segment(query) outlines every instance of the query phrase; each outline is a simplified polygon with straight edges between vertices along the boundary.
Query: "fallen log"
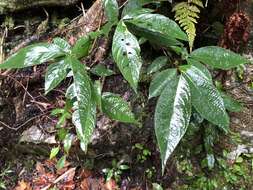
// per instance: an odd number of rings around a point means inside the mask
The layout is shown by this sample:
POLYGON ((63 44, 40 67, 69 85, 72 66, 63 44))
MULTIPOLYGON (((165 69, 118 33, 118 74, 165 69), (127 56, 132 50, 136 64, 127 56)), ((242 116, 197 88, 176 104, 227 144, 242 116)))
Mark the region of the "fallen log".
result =
POLYGON ((3 14, 5 14, 9 12, 13 12, 31 8, 45 6, 67 6, 72 5, 78 2, 80 0, 0 0, 0 15, 3 14))

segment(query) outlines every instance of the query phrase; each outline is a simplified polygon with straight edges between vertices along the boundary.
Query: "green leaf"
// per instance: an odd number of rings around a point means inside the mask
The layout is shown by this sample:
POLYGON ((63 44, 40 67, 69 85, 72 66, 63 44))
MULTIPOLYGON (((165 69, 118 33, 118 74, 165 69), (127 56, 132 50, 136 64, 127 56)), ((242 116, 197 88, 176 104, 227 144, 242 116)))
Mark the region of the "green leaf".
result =
POLYGON ((142 64, 142 62, 140 54, 140 48, 138 42, 138 41, 135 36, 132 35, 128 30, 126 26, 123 22, 120 22, 117 27, 113 38, 112 51, 113 57, 116 62, 119 69, 123 75, 125 79, 129 82, 132 88, 137 92, 138 81, 139 79, 140 71, 142 64))
POLYGON ((229 111, 234 112, 241 112, 243 108, 243 107, 239 102, 235 100, 230 96, 226 94, 225 93, 220 91, 220 93, 223 99, 225 108, 229 111))
POLYGON ((163 189, 161 185, 156 183, 152 183, 153 189, 154 190, 163 190, 163 189))
MULTIPOLYGON (((125 6, 122 12, 123 17, 124 16, 128 14, 136 11, 137 10, 142 8, 142 6, 152 3, 156 3, 160 1, 154 0, 129 0, 125 6)), ((159 0, 162 1, 166 1, 164 0, 159 0)))
POLYGON ((192 65, 181 66, 180 68, 189 83, 191 88, 192 100, 193 105, 202 117, 206 119, 212 123, 219 126, 221 128, 226 131, 228 126, 229 126, 229 118, 225 110, 223 100, 219 92, 218 91, 209 79, 209 77, 205 75, 204 71, 203 71, 196 67, 192 65))
POLYGON ((113 71, 109 69, 105 67, 107 66, 100 64, 97 65, 90 70, 91 72, 92 73, 98 76, 105 77, 110 76, 116 73, 113 72, 115 71, 113 71))
POLYGON ((123 170, 128 170, 129 168, 129 166, 127 165, 119 165, 118 169, 123 170))
POLYGON ((184 135, 186 131, 189 124, 191 113, 191 99, 190 88, 184 76, 180 76, 180 78, 174 77, 174 79, 169 82, 164 90, 160 96, 157 103, 155 111, 155 131, 158 144, 160 151, 162 162, 162 169, 163 173, 168 159, 184 135))
POLYGON ((73 73, 73 76, 74 80, 71 94, 76 97, 76 102, 74 102, 74 110, 75 110, 72 115, 72 121, 76 128, 77 135, 80 140, 81 149, 86 152, 87 150, 87 146, 93 133, 94 127, 95 129, 96 106, 95 102, 91 95, 91 90, 90 79, 87 74, 85 70, 85 66, 76 59, 71 57, 70 61, 73 73))
POLYGON ((167 56, 161 56, 157 58, 151 63, 152 64, 148 66, 147 70, 147 74, 151 74, 156 72, 158 71, 167 64, 169 60, 167 56))
POLYGON ((207 78, 211 81, 212 81, 212 77, 211 74, 207 68, 202 64, 198 61, 190 58, 188 58, 187 61, 188 64, 193 65, 203 72, 207 78))
POLYGON ((56 45, 54 44, 40 43, 39 44, 31 45, 24 48, 19 51, 11 56, 5 61, 1 64, 0 65, 0 69, 9 69, 22 68, 40 64, 54 59, 55 58, 60 57, 65 55, 65 53, 56 45))
POLYGON ((86 57, 89 53, 90 49, 92 45, 92 41, 90 37, 91 36, 85 36, 80 38, 79 38, 74 46, 71 51, 73 55, 75 55, 77 59, 84 57, 86 57))
POLYGON ((71 51, 71 47, 69 43, 65 40, 61 38, 58 37, 53 39, 53 43, 61 48, 64 52, 69 53, 71 51))
POLYGON ((112 178, 114 174, 114 170, 112 169, 110 169, 107 174, 106 179, 106 181, 108 181, 112 178))
POLYGON ((123 17, 122 19, 123 21, 135 18, 137 16, 142 15, 140 14, 151 13, 155 11, 153 9, 145 8, 140 8, 142 9, 137 9, 131 12, 130 12, 123 17))
POLYGON ((141 14, 131 19, 127 20, 126 21, 127 26, 131 26, 129 27, 137 34, 148 39, 149 40, 153 42, 167 47, 170 46, 177 45, 181 45, 181 43, 177 40, 182 40, 186 41, 188 40, 187 36, 181 29, 177 24, 177 23, 170 19, 162 15, 158 14, 144 13, 146 14, 141 14))
POLYGON ((131 123, 136 123, 136 121, 134 117, 134 115, 131 111, 127 102, 123 100, 120 96, 109 92, 105 93, 103 93, 102 98, 102 110, 106 115, 112 119, 117 120, 122 122, 131 123))
POLYGON ((72 144, 72 141, 73 139, 71 134, 67 134, 64 139, 63 141, 64 151, 68 154, 72 144))
POLYGON ((52 148, 50 154, 50 159, 54 158, 58 153, 60 149, 59 145, 58 147, 52 148))
POLYGON ((119 9, 118 5, 117 0, 103 0, 105 12, 108 20, 108 22, 113 23, 117 23, 118 21, 119 13, 119 9))
POLYGON ((63 156, 59 159, 61 160, 58 160, 56 167, 58 170, 62 169, 64 167, 66 160, 66 155, 63 156))
POLYGON ((102 111, 102 94, 101 96, 102 92, 102 88, 101 84, 99 80, 98 80, 94 82, 93 86, 93 90, 94 98, 99 109, 102 111))
POLYGON ((67 75, 67 69, 69 66, 65 59, 63 59, 56 63, 50 64, 47 69, 47 71, 45 75, 45 94, 46 94, 59 85, 61 81, 65 79, 67 75))
POLYGON ((74 90, 74 84, 72 83, 67 89, 65 95, 66 98, 71 100, 75 98, 76 96, 74 90))
POLYGON ((190 54, 190 57, 194 59, 202 62, 211 66, 215 68, 226 70, 228 70, 237 66, 241 64, 244 64, 249 62, 247 59, 231 51, 220 47, 214 46, 206 46, 208 47, 204 47, 197 49, 190 54))
POLYGON ((154 78, 151 82, 149 89, 149 99, 153 97, 159 96, 162 92, 163 90, 171 80, 175 80, 175 77, 177 73, 177 70, 175 69, 168 69, 161 71, 162 72, 156 74, 154 78))

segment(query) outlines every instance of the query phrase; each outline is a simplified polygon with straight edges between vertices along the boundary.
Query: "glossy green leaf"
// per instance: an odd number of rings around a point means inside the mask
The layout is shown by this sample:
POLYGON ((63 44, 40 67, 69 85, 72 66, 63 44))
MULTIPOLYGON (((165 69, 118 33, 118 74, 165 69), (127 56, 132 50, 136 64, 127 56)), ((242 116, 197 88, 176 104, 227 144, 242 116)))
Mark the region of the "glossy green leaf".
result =
POLYGON ((162 186, 161 185, 156 183, 152 183, 153 190, 163 190, 162 186))
POLYGON ((5 61, 1 64, 0 65, 0 69, 8 69, 22 68, 40 64, 54 59, 55 58, 60 57, 65 55, 65 53, 56 45, 54 44, 40 43, 39 44, 31 45, 24 48, 19 51, 11 56, 5 61))
POLYGON ((155 111, 155 130, 162 161, 162 171, 164 172, 165 167, 168 159, 174 150, 185 133, 189 124, 191 113, 191 99, 190 88, 184 76, 180 76, 179 80, 177 77, 176 77, 168 83, 166 87, 160 96, 157 103, 155 111))
POLYGON ((58 147, 52 148, 50 154, 50 159, 54 158, 59 152, 60 148, 59 145, 58 147))
POLYGON ((206 46, 208 47, 204 47, 194 50, 190 55, 190 57, 197 60, 209 65, 215 68, 221 69, 228 70, 237 66, 241 64, 244 64, 249 62, 247 59, 231 51, 220 47, 214 46, 206 46))
POLYGON ((104 77, 113 75, 114 73, 115 75, 114 71, 113 71, 109 69, 105 67, 107 66, 100 64, 97 65, 90 70, 91 72, 92 73, 98 76, 104 77))
POLYGON ((212 81, 212 77, 211 74, 207 68, 202 64, 198 61, 190 58, 188 58, 187 61, 188 64, 193 65, 203 72, 207 78, 211 81, 212 81))
POLYGON ((128 30, 126 26, 123 22, 120 22, 117 27, 113 38, 112 51, 113 57, 119 69, 123 75, 124 77, 135 91, 136 93, 138 84, 141 66, 142 66, 142 62, 140 54, 140 48, 137 40, 136 37, 131 34, 128 30))
POLYGON ((234 112, 241 112, 243 108, 243 106, 237 101, 230 96, 224 93, 225 92, 220 92, 221 95, 223 99, 225 108, 229 111, 234 112))
POLYGON ((166 69, 156 74, 154 78, 151 82, 149 89, 149 98, 155 97, 160 95, 164 89, 171 80, 175 80, 175 77, 177 73, 177 70, 175 69, 166 69))
POLYGON ((62 156, 58 161, 56 167, 58 170, 62 169, 64 167, 66 160, 66 155, 62 156))
POLYGON ((92 41, 90 37, 91 36, 86 36, 79 38, 74 46, 71 51, 73 55, 75 55, 77 59, 84 57, 88 55, 91 47, 92 45, 92 41))
POLYGON ((130 108, 127 102, 123 100, 120 96, 112 93, 107 92, 102 95, 102 110, 109 118, 123 122, 130 123, 136 123, 136 121, 133 113, 132 113, 130 108))
POLYGON ((188 40, 187 36, 181 29, 177 24, 177 23, 165 16, 158 14, 144 13, 146 14, 141 14, 131 19, 127 20, 126 19, 126 24, 136 33, 141 36, 146 38, 151 41, 168 47, 168 46, 177 45, 181 45, 181 43, 177 40, 182 40, 186 41, 188 40))
POLYGON ((157 58, 151 63, 152 64, 148 66, 147 70, 147 74, 151 74, 156 72, 160 70, 162 68, 167 64, 169 60, 167 56, 161 56, 157 58))
POLYGON ((130 168, 128 167, 130 166, 126 165, 122 164, 124 165, 120 165, 119 164, 118 169, 123 170, 128 170, 130 168))
POLYGON ((75 98, 76 96, 74 90, 74 84, 72 83, 67 89, 65 95, 66 98, 71 100, 75 98))
POLYGON ((72 144, 73 136, 71 134, 67 134, 64 139, 63 142, 64 151, 68 154, 72 144))
POLYGON ((117 0, 103 0, 104 7, 105 11, 108 21, 108 22, 112 23, 116 23, 118 21, 119 13, 119 9, 118 5, 117 0))
POLYGON ((203 71, 196 67, 192 65, 186 65, 188 66, 183 66, 180 68, 189 83, 191 88, 192 100, 193 105, 198 112, 199 112, 201 116, 209 121, 214 124, 219 126, 221 128, 226 131, 229 125, 229 118, 225 110, 223 99, 218 91, 203 71))
POLYGON ((131 12, 130 12, 123 17, 122 19, 123 21, 128 20, 130 20, 136 17, 137 16, 141 15, 142 14, 153 13, 154 11, 153 9, 145 8, 140 8, 142 9, 137 9, 131 12))
POLYGON ((61 38, 58 37, 53 39, 53 43, 61 48, 64 52, 69 53, 71 51, 71 47, 69 43, 65 40, 61 38))
POLYGON ((99 80, 98 80, 94 82, 93 87, 93 92, 94 98, 99 109, 102 110, 102 86, 99 80))
POLYGON ((67 69, 69 66, 65 59, 62 60, 56 63, 51 64, 48 66, 47 71, 45 75, 45 94, 46 94, 59 85, 61 81, 62 81, 66 78, 67 74, 67 69))
POLYGON ((76 128, 77 135, 80 140, 81 149, 86 152, 87 150, 87 146, 89 142, 93 132, 95 126, 96 110, 96 105, 94 99, 92 98, 92 94, 90 82, 90 79, 87 74, 85 68, 85 66, 76 59, 75 58, 71 58, 70 60, 73 73, 73 76, 74 80, 71 94, 76 97, 76 102, 74 102, 74 110, 75 110, 72 115, 72 121, 76 128))
POLYGON ((160 1, 154 0, 128 0, 128 1, 124 8, 122 12, 123 17, 124 16, 130 13, 134 12, 139 9, 142 9, 143 6, 151 3, 156 3, 162 1, 167 1, 165 0, 158 0, 160 1))

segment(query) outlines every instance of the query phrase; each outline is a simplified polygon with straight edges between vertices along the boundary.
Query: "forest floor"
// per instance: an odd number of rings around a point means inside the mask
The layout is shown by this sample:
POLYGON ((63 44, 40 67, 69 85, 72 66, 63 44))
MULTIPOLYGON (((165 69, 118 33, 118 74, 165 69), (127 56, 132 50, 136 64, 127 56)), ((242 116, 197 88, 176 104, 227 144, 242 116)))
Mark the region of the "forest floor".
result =
MULTIPOLYGON (((103 90, 118 93, 132 105, 134 112, 142 122, 141 126, 123 124, 109 120, 103 114, 98 114, 97 127, 86 155, 81 151, 78 144, 74 145, 62 170, 56 170, 56 160, 49 160, 50 149, 57 145, 55 138, 55 125, 57 121, 57 117, 51 115, 51 111, 55 108, 62 108, 64 104, 66 86, 70 81, 66 81, 48 95, 44 96, 44 78, 46 66, 41 66, 13 71, 0 71, 0 189, 15 189, 19 190, 42 189, 108 189, 144 189, 159 189, 155 184, 159 184, 166 189, 225 189, 226 185, 230 189, 239 189, 252 190, 253 184, 253 98, 252 91, 245 90, 244 81, 253 80, 252 64, 243 72, 244 79, 236 83, 230 75, 226 80, 228 92, 235 98, 244 103, 244 110, 239 113, 231 113, 231 131, 227 134, 220 135, 214 149, 217 165, 213 170, 208 170, 202 161, 206 155, 201 138, 202 134, 200 129, 191 130, 181 143, 168 163, 165 174, 161 175, 161 167, 159 151, 156 145, 153 123, 155 100, 147 102, 148 92, 148 85, 145 81, 140 84, 142 90, 136 95, 119 73, 105 79, 103 90), (108 169, 113 172, 112 179, 105 181, 109 174, 103 170, 108 169), (239 150, 234 158, 229 161, 228 157, 235 150, 239 150), (32 136, 40 136, 35 141, 28 132, 32 132, 32 136), (128 166, 121 170, 121 165, 128 166)), ((38 41, 30 38, 36 34, 41 33, 41 40, 48 41, 52 40, 49 32, 58 27, 59 29, 71 23, 71 20, 80 17, 83 13, 81 7, 73 7, 59 10, 47 8, 46 12, 51 16, 48 21, 39 32, 38 27, 47 19, 47 15, 43 9, 38 9, 0 17, 2 25, 1 32, 4 37, 3 49, 5 54, 8 55, 26 41, 30 44, 38 41)), ((152 60, 154 55, 159 53, 148 46, 143 48, 149 49, 149 54, 145 56, 148 61, 152 60)), ((104 61, 114 71, 118 70, 110 57, 106 57, 104 61)))

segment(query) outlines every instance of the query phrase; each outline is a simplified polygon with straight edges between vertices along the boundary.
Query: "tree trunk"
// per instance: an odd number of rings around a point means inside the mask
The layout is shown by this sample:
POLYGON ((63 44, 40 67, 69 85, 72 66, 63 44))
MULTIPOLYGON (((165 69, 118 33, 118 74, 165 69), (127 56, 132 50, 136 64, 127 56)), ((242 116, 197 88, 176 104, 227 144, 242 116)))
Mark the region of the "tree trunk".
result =
POLYGON ((3 14, 7 14, 5 13, 12 12, 27 9, 35 7, 46 6, 65 6, 74 4, 78 2, 80 0, 0 0, 0 15, 3 14))

